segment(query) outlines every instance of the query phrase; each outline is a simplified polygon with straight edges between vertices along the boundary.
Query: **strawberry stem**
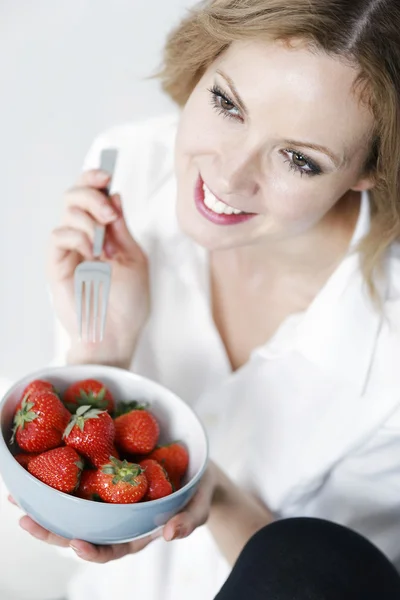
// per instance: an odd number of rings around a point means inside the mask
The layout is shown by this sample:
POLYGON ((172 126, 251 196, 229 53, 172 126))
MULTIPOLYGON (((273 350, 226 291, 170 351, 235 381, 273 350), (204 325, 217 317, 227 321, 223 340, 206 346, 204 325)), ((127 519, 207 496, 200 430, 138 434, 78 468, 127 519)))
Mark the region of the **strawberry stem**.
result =
POLYGON ((121 482, 127 483, 135 486, 139 484, 136 479, 144 470, 138 465, 125 460, 121 461, 114 457, 110 457, 110 463, 103 466, 101 470, 105 474, 113 476, 112 483, 116 485, 121 482))
POLYGON ((147 409, 149 405, 147 402, 131 401, 126 403, 121 403, 117 408, 115 412, 116 413, 116 417, 121 416, 130 412, 134 410, 145 410, 147 409))
POLYGON ((34 421, 39 415, 31 410, 35 404, 34 402, 27 402, 30 395, 29 392, 23 399, 21 404, 21 408, 17 412, 14 418, 14 426, 12 430, 12 435, 10 441, 11 445, 15 440, 15 436, 18 428, 24 429, 26 423, 34 421))
POLYGON ((72 416, 65 430, 63 435, 63 439, 67 438, 76 424, 82 432, 84 430, 85 422, 90 419, 94 418, 98 418, 99 415, 107 411, 98 410, 89 406, 80 406, 77 410, 75 415, 72 416))

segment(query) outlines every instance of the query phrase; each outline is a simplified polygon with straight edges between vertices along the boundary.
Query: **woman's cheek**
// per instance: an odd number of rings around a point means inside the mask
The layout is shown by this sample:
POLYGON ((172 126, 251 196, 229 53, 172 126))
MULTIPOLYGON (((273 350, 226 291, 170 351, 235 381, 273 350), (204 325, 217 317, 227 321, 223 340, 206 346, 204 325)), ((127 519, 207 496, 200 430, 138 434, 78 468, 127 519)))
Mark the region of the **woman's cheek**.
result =
POLYGON ((329 209, 313 198, 309 193, 299 194, 298 190, 282 194, 278 194, 272 189, 269 203, 268 201, 267 211, 276 223, 279 223, 283 229, 297 233, 304 231, 313 226, 320 221, 329 209))

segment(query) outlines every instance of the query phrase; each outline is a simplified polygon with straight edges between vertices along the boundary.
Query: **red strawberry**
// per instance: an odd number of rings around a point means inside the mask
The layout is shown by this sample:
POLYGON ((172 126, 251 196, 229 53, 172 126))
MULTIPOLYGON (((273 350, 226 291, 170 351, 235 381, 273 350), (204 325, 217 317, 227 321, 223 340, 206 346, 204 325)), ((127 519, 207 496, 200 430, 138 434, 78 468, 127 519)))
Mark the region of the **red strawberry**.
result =
POLYGON ((101 500, 97 490, 98 482, 98 475, 99 471, 96 469, 85 469, 81 474, 80 483, 75 495, 81 498, 88 500, 97 501, 101 500))
POLYGON ((115 411, 115 403, 111 392, 99 381, 92 379, 88 379, 74 383, 68 387, 63 396, 63 402, 72 413, 75 413, 77 408, 80 406, 90 406, 97 409, 106 410, 111 413, 115 411))
POLYGON ((18 461, 20 465, 27 469, 28 467, 29 462, 34 458, 40 455, 38 454, 40 453, 20 453, 14 456, 14 458, 18 461))
POLYGON ((64 433, 64 440, 67 445, 75 449, 86 458, 90 460, 92 464, 98 468, 109 462, 110 458, 113 454, 113 448, 115 432, 114 422, 107 411, 103 411, 87 406, 82 406, 77 409, 76 415, 72 416, 70 421, 64 433))
POLYGON ((157 443, 160 431, 158 423, 153 415, 145 409, 140 408, 136 408, 127 413, 120 416, 115 419, 115 441, 117 448, 124 452, 132 454, 147 454, 153 450, 157 443))
POLYGON ((170 480, 172 487, 174 492, 179 490, 182 486, 181 477, 175 476, 173 476, 170 480))
POLYGON ((104 465, 98 472, 98 493, 104 502, 122 504, 135 503, 141 500, 145 495, 148 487, 148 483, 145 474, 139 465, 122 461, 112 458, 109 464, 104 465))
POLYGON ((27 394, 21 402, 15 414, 13 432, 11 443, 16 439, 20 448, 28 452, 36 452, 40 453, 62 445, 62 436, 65 429, 71 416, 69 412, 62 403, 58 396, 54 392, 46 391, 40 391, 33 394, 27 394))
POLYGON ((189 456, 185 447, 180 442, 175 442, 168 445, 161 446, 157 448, 146 457, 155 460, 161 464, 167 472, 171 482, 173 483, 175 489, 179 489, 181 479, 187 470, 189 461, 189 456))
POLYGON ((78 487, 80 475, 83 468, 83 462, 78 454, 73 448, 63 446, 43 453, 30 461, 28 467, 28 471, 39 480, 60 491, 67 493, 71 493, 78 487))
POLYGON ((54 386, 49 382, 42 380, 34 380, 27 385, 22 395, 21 400, 28 394, 32 394, 38 392, 46 391, 55 392, 56 394, 54 386))
POLYGON ((148 489, 144 499, 145 501, 158 499, 170 495, 173 491, 172 486, 164 469, 157 461, 150 459, 145 459, 138 464, 144 469, 145 476, 148 482, 148 489))
POLYGON ((111 451, 111 456, 116 457, 114 458, 120 459, 120 455, 118 451, 115 446, 116 445, 113 445, 112 452, 111 451))

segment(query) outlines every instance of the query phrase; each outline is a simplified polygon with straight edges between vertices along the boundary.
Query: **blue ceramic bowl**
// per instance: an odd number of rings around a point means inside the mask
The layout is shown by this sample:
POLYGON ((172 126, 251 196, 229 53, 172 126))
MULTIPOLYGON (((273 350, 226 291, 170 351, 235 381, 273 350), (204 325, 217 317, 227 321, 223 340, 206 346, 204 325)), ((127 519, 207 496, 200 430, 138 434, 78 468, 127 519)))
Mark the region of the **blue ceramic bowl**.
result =
POLYGON ((147 535, 163 525, 186 505, 194 495, 207 464, 208 456, 208 443, 204 428, 195 414, 185 403, 170 391, 154 382, 122 369, 97 365, 78 365, 44 369, 26 376, 10 389, 0 403, 0 471, 6 486, 20 507, 33 519, 48 530, 69 539, 80 539, 96 544, 109 544, 126 542, 147 535), (16 461, 13 455, 17 449, 9 447, 11 425, 16 406, 26 385, 35 378, 49 380, 61 394, 71 383, 87 378, 98 379, 108 387, 117 401, 145 400, 149 402, 149 408, 159 422, 161 431, 160 444, 180 439, 187 447, 190 456, 188 472, 181 489, 169 496, 157 500, 135 504, 110 504, 85 500, 57 491, 35 478, 16 461))

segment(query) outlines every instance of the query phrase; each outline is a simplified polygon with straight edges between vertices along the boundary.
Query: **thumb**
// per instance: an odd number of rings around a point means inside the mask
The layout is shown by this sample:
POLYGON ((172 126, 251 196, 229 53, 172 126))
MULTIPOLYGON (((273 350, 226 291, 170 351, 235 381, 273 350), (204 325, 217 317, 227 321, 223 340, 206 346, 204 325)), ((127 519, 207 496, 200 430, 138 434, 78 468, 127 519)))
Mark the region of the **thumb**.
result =
POLYGON ((110 197, 110 201, 119 214, 119 218, 107 226, 107 231, 106 250, 107 252, 107 247, 113 253, 122 252, 135 259, 141 258, 144 254, 140 246, 133 237, 127 225, 123 210, 121 197, 119 194, 115 194, 110 197))

